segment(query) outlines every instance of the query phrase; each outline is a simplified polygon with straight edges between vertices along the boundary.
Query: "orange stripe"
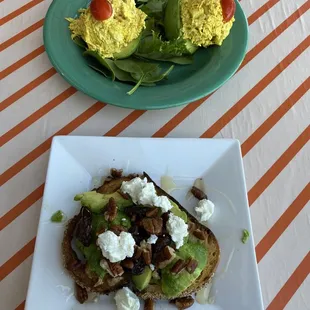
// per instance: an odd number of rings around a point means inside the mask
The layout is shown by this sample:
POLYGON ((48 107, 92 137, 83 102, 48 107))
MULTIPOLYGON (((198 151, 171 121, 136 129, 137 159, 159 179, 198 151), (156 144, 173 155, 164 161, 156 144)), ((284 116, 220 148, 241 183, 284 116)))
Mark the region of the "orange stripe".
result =
POLYGON ((2 111, 24 96, 32 90, 47 80, 51 77, 56 73, 56 69, 52 68, 47 71, 16 92, 6 99, 0 103, 0 112, 2 111))
POLYGON ((64 101, 77 92, 76 88, 70 87, 49 102, 36 111, 17 125, 0 137, 0 147, 11 140, 12 139, 39 119, 45 115, 50 111, 59 105, 64 101))
POLYGON ((263 238, 256 247, 256 252, 257 262, 258 264, 261 260, 275 243, 287 228, 300 212, 310 199, 310 182, 306 186, 293 202, 286 210, 263 238))
POLYGON ((14 165, 4 172, 0 177, 0 186, 1 186, 17 174, 41 155, 47 151, 50 147, 53 136, 60 135, 67 135, 70 133, 103 108, 106 104, 99 102, 97 102, 89 108, 76 118, 45 141, 24 157, 14 165))
POLYGON ((33 0, 16 10, 4 17, 0 19, 0 26, 15 18, 16 17, 21 14, 38 4, 44 0, 33 0))
MULTIPOLYGON (((239 71, 256 56, 275 39, 282 33, 290 26, 302 15, 310 8, 309 1, 303 5, 283 22, 266 37, 261 41, 253 48, 247 54, 243 62, 237 72, 239 71)), ((167 135, 183 121, 193 112, 209 98, 213 93, 211 93, 206 97, 187 105, 177 114, 168 122, 153 135, 155 137, 163 137, 167 135)), ((249 17, 248 20, 252 18, 255 13, 249 17)))
POLYGON ((137 119, 145 113, 147 111, 140 110, 136 110, 132 112, 126 117, 111 129, 107 132, 106 132, 104 136, 116 136, 129 126, 137 119))
POLYGON ((250 25, 256 21, 257 19, 263 15, 271 8, 281 0, 270 0, 267 2, 255 12, 248 18, 248 24, 250 25))
POLYGON ((25 301, 24 301, 14 310, 24 310, 25 308, 25 301))
POLYGON ((288 55, 275 67, 261 80, 246 94, 231 108, 220 118, 206 131, 201 135, 201 138, 208 138, 213 137, 221 130, 235 117, 250 103, 278 76, 293 62, 297 59, 297 57, 309 47, 310 43, 310 36, 309 36, 301 43, 288 55))
POLYGON ((269 305, 266 310, 277 310, 284 309, 292 297, 304 281, 309 274, 310 272, 310 252, 308 252, 308 253, 287 281, 269 305))
POLYGON ((32 60, 36 57, 43 53, 45 50, 45 49, 43 45, 41 46, 32 52, 27 55, 16 62, 2 71, 0 73, 0 80, 3 79, 26 64, 32 60))
POLYGON ((15 269, 25 260, 33 253, 35 245, 35 238, 34 238, 27 244, 21 249, 5 263, 0 267, 0 281, 1 281, 15 269))
POLYGON ((294 157, 310 139, 310 126, 308 126, 300 135, 289 147, 278 159, 272 166, 249 191, 248 194, 249 205, 251 206, 256 200, 265 190, 279 174, 289 163, 294 157))
POLYGON ((0 218, 0 232, 14 220, 31 206, 42 197, 44 190, 44 183, 41 185, 24 199, 20 202, 13 208, 0 218))
POLYGON ((44 19, 41 19, 41 20, 32 25, 14 36, 1 44, 0 45, 0 52, 4 50, 12 45, 18 41, 22 39, 31 33, 43 26, 44 22, 44 19))
POLYGON ((241 145, 242 155, 244 156, 260 141, 277 122, 292 108, 305 93, 309 90, 310 84, 310 78, 307 78, 290 96, 290 97, 285 100, 283 104, 278 107, 267 119, 259 128, 255 130, 255 132, 241 145))

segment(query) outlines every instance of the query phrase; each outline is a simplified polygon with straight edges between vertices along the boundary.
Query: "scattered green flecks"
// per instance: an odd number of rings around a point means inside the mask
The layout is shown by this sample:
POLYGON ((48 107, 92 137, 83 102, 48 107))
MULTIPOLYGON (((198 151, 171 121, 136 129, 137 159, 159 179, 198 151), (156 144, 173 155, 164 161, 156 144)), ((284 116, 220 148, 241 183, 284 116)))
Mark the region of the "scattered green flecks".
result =
POLYGON ((56 211, 51 217, 51 221, 57 223, 59 223, 63 221, 65 217, 64 213, 60 210, 56 211))
POLYGON ((250 234, 248 230, 244 229, 243 231, 242 242, 245 244, 248 240, 250 236, 250 234))

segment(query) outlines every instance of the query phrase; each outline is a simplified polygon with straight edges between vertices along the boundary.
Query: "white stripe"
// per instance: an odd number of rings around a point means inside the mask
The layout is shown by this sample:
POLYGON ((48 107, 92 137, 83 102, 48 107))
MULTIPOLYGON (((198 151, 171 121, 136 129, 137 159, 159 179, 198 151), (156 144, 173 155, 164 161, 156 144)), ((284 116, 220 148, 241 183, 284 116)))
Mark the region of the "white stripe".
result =
POLYGON ((289 278, 294 271, 306 255, 310 249, 309 241, 310 227, 307 216, 310 211, 310 203, 305 207, 282 235, 270 250, 268 254, 261 260, 258 266, 260 277, 262 284, 262 293, 265 306, 269 305, 269 304, 289 278))
MULTIPOLYGON (((252 221, 252 226, 255 239, 255 244, 257 245, 296 198, 309 182, 309 175, 310 163, 309 159, 310 145, 308 144, 303 148, 262 194, 253 204, 250 209, 252 221), (284 190, 284 184, 287 189, 287 184, 290 184, 289 190, 284 190), (299 182, 288 182, 295 179, 299 182)), ((257 157, 257 162, 259 161, 258 156, 257 157)))
POLYGON ((12 310, 16 308, 20 304, 23 302, 26 296, 31 267, 32 259, 32 255, 28 258, 10 274, 6 278, 0 282, 0 296, 1 304, 5 306, 5 310, 12 310))
POLYGON ((285 310, 309 310, 310 300, 310 293, 309 295, 310 289, 310 275, 308 275, 308 276, 294 295, 285 308, 285 310))
POLYGON ((18 41, 4 50, 0 53, 0 70, 6 69, 7 68, 36 49, 42 45, 43 45, 43 28, 41 27, 30 34, 24 38, 18 41))
POLYGON ((0 99, 1 101, 7 98, 37 78, 48 70, 52 67, 50 62, 45 52, 32 61, 28 63, 16 71, 11 74, 1 81, 1 88, 6 90, 1 92, 0 93, 0 99))
POLYGON ((41 208, 42 200, 40 199, 26 211, 13 222, 2 231, 0 235, 0 247, 6 249, 5 251, 1 251, 0 256, 0 266, 6 262, 22 248, 31 240, 36 236, 40 213, 41 208), (10 246, 8 246, 8 239, 10 243, 10 246))
POLYGON ((30 0, 8 0, 10 1, 5 1, 1 3, 0 4, 0 18, 2 18, 15 11, 26 4, 32 1, 30 0))
POLYGON ((56 74, 47 81, 38 86, 35 91, 31 91, 22 97, 0 113, 0 133, 1 135, 5 133, 14 127, 36 111, 70 87, 70 85, 58 74, 56 74), (20 111, 24 111, 21 114, 20 111))
POLYGON ((0 43, 2 43, 6 41, 20 32, 24 30, 37 22, 42 19, 45 15, 49 6, 50 1, 43 1, 29 10, 20 15, 1 26, 0 39, 0 43))
MULTIPOLYGON (((201 106, 190 115, 167 136, 174 137, 195 137, 199 136, 226 112, 230 108, 251 89, 273 68, 298 45, 307 37, 308 34, 300 31, 300 21, 298 20, 268 46, 249 63, 214 94, 201 106), (190 132, 187 128, 191 128, 190 132)), ((310 13, 309 11, 301 17, 305 20, 310 19, 310 13)), ((310 26, 306 26, 310 32, 310 26)), ((251 34, 256 36, 256 33, 251 34)))
POLYGON ((248 191, 253 186, 285 151, 298 137, 307 127, 309 124, 309 120, 306 116, 308 112, 307 106, 310 98, 310 92, 307 92, 295 106, 295 108, 290 110, 268 133, 268 134, 261 139, 244 158, 244 166, 248 191), (297 119, 296 111, 298 114, 298 122, 297 119), (287 124, 295 124, 291 126, 287 124), (286 137, 280 139, 279 137, 286 137))

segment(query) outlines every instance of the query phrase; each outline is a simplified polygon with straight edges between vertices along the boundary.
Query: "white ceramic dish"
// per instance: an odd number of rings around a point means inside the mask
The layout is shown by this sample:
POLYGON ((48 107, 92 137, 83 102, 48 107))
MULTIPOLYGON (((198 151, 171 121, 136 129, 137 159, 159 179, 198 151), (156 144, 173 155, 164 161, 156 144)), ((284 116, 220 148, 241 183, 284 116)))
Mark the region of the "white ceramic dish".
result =
MULTIPOLYGON (((99 182, 101 176, 107 175, 112 167, 124 169, 125 173, 135 173, 145 171, 159 184, 160 176, 167 175, 172 176, 179 189, 172 192, 173 196, 192 213, 196 200, 186 198, 187 191, 198 177, 203 178, 208 196, 215 204, 216 210, 208 225, 214 232, 219 242, 221 250, 221 257, 209 297, 215 301, 212 305, 200 305, 196 302, 191 309, 230 310, 262 310, 263 306, 257 269, 253 239, 239 142, 235 140, 213 139, 157 139, 60 136, 53 139, 39 225, 26 305, 26 310, 76 310, 83 309, 98 310, 116 308, 112 296, 102 296, 98 302, 81 305, 75 300, 72 280, 66 273, 62 265, 61 246, 65 224, 50 223, 51 214, 60 209, 70 218, 79 211, 79 203, 72 200, 75 194, 91 189, 92 185, 99 182), (250 232, 251 237, 245 245, 241 241, 243 228, 250 232)), ((158 302, 155 309, 177 309, 165 302, 158 302)))

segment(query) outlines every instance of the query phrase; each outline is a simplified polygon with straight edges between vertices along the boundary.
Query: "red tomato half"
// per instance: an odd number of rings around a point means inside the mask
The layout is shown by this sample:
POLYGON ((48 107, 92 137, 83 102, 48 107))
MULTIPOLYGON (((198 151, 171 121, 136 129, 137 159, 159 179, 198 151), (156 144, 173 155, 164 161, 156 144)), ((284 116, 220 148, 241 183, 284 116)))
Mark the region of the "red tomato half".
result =
POLYGON ((92 15, 96 20, 100 20, 100 21, 109 19, 111 16, 113 12, 113 9, 109 1, 105 0, 92 0, 91 5, 90 3, 90 8, 92 15))
POLYGON ((234 0, 221 0, 222 11, 223 13, 223 18, 224 22, 227 22, 231 20, 235 13, 236 8, 236 4, 234 0))

